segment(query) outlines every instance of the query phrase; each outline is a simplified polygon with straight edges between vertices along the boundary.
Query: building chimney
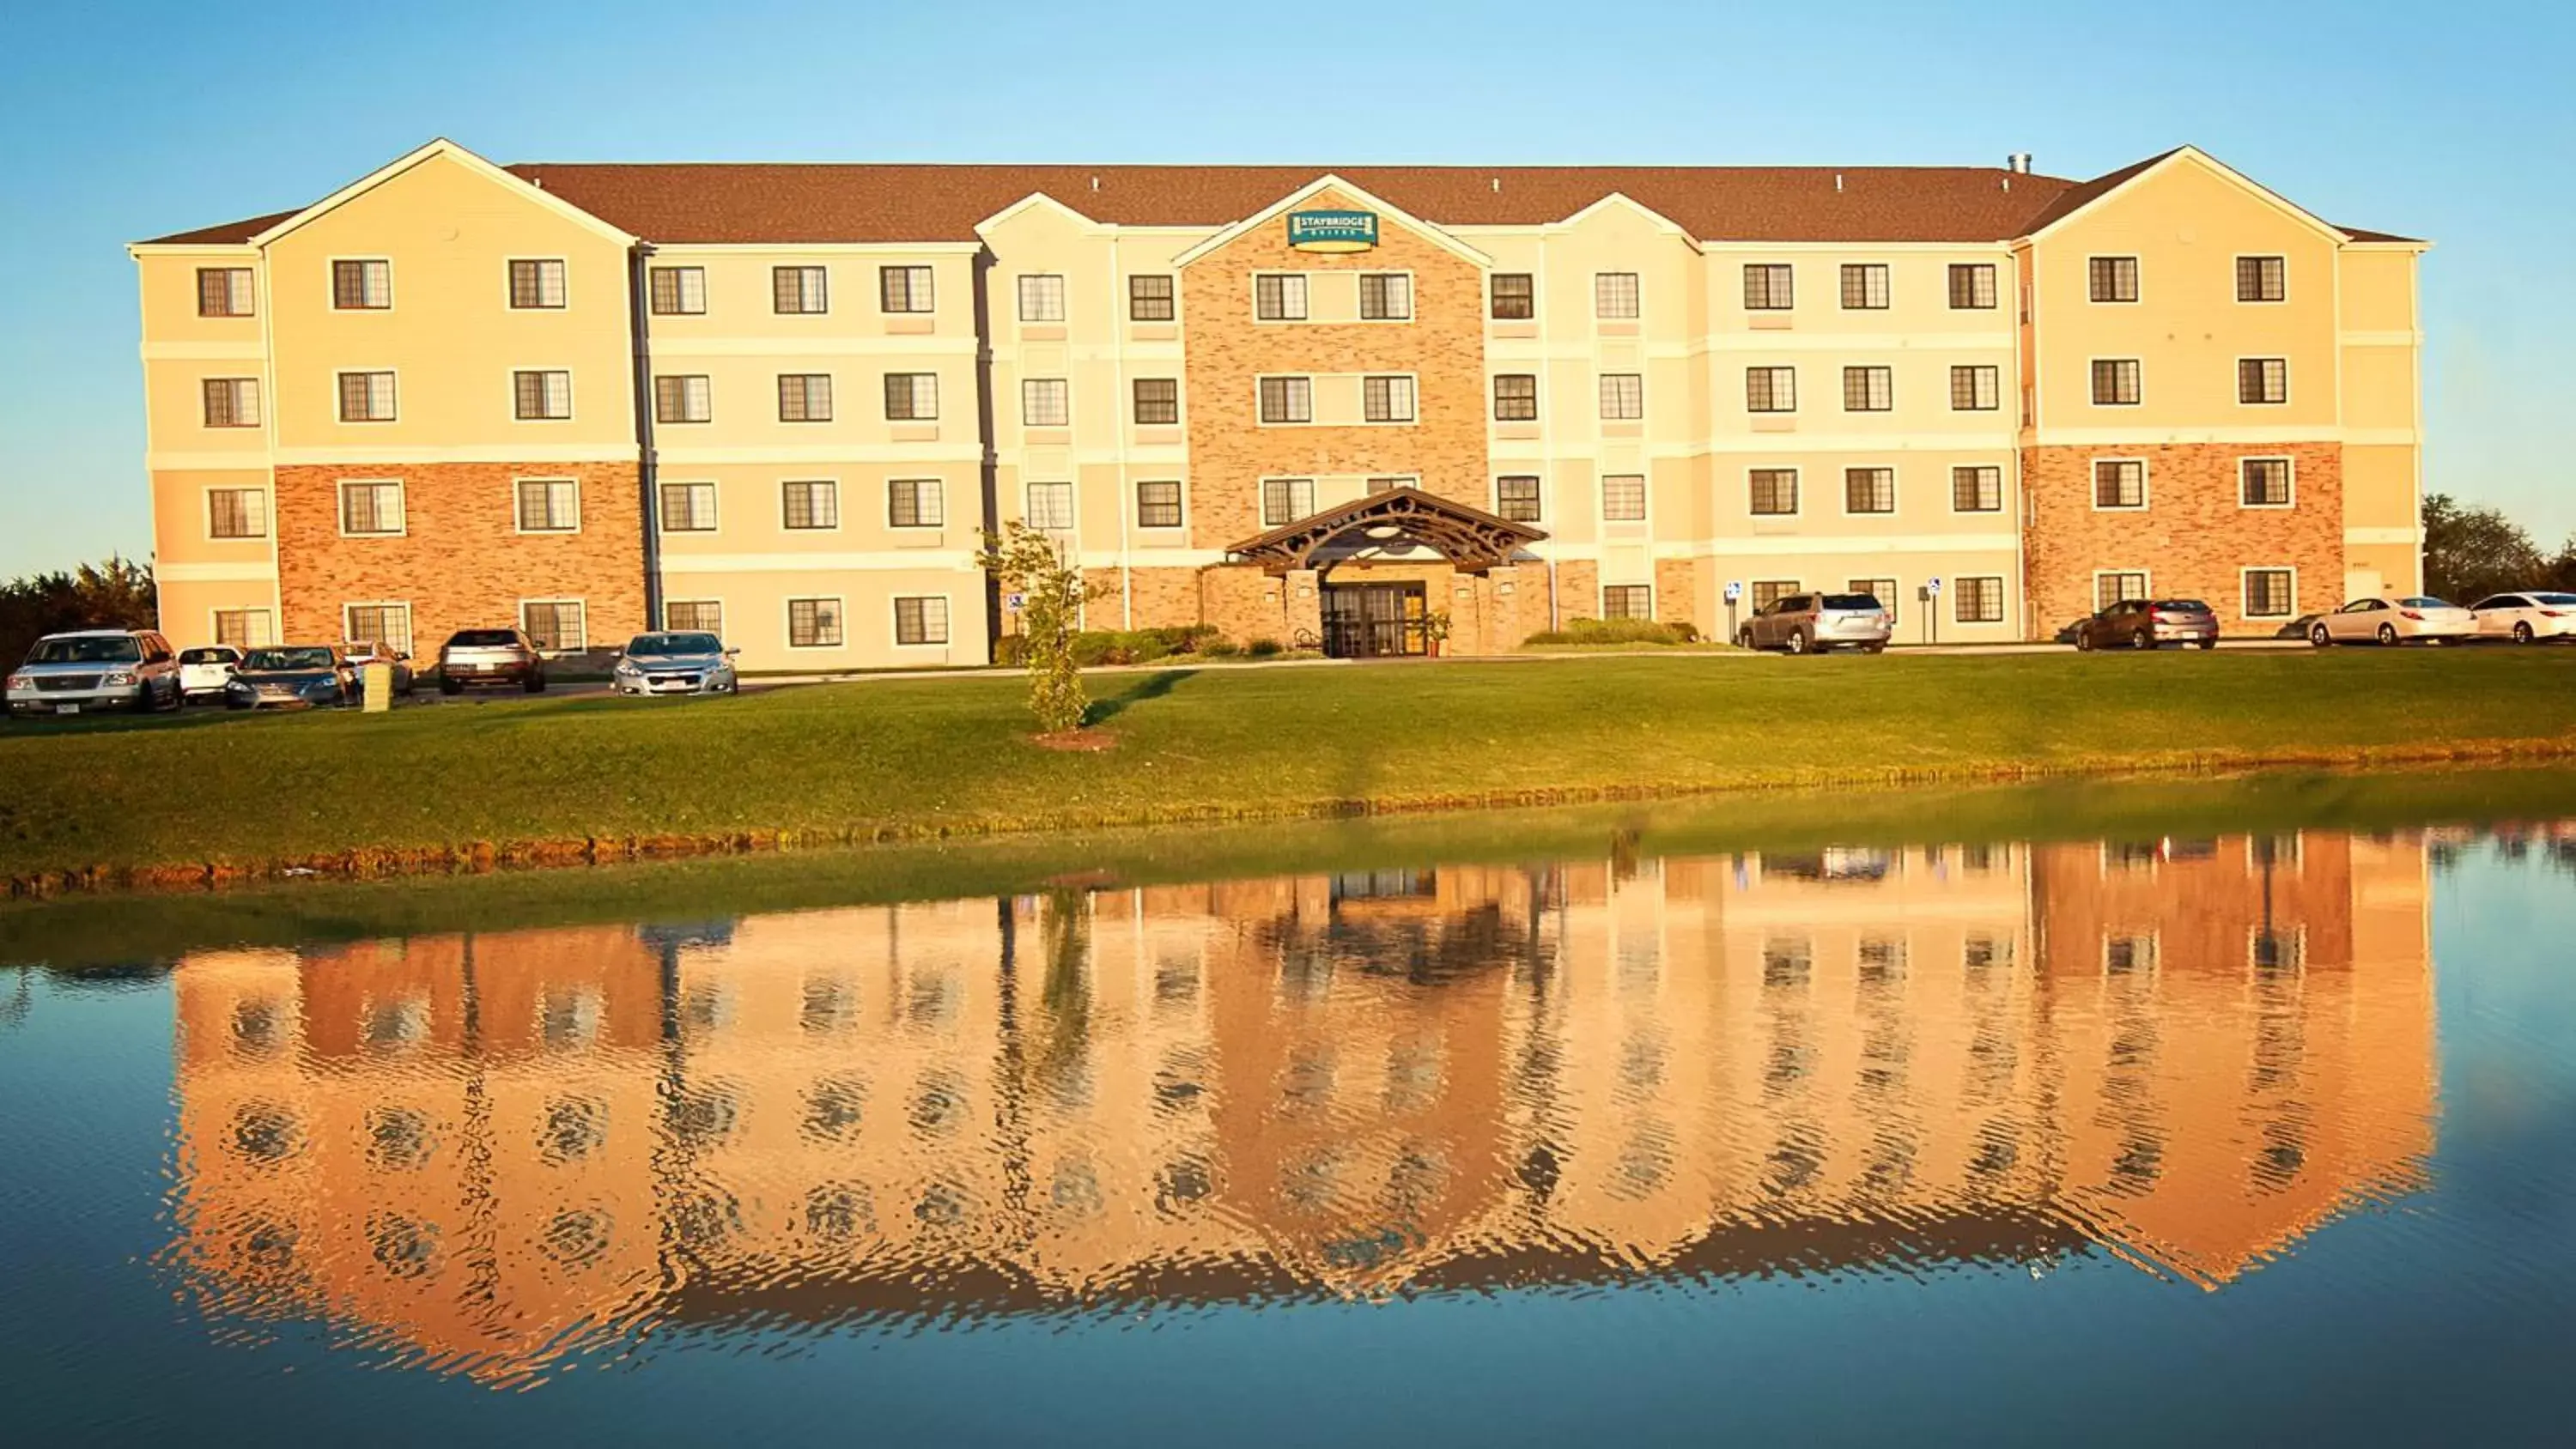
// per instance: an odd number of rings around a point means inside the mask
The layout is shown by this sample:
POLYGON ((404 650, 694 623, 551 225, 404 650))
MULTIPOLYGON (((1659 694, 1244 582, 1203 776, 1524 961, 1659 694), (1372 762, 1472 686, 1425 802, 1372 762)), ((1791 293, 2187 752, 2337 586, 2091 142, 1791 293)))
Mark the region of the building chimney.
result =
POLYGON ((2011 153, 2007 160, 2007 170, 2019 174, 2031 174, 2033 158, 2031 153, 2011 153))

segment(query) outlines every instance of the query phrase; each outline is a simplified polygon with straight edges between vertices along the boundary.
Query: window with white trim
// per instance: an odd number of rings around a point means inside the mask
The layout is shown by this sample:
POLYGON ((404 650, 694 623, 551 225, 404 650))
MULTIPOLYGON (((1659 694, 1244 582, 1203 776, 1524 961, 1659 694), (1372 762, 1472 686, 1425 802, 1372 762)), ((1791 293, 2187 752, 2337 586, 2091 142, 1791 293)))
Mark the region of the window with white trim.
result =
POLYGON ((2000 370, 1996 365, 1954 365, 1950 370, 1951 405, 1954 410, 1971 411, 1998 410, 2000 403, 2000 370))
POLYGON ((906 646, 939 645, 949 643, 949 620, 948 601, 945 596, 898 596, 893 601, 896 644, 906 646))
POLYGON ((2276 358, 2245 358, 2238 361, 2238 387, 2240 405, 2277 405, 2287 403, 2287 359, 2276 358))
POLYGON ((388 371, 342 372, 337 375, 338 417, 341 422, 390 422, 396 418, 396 373, 388 371))
POLYGON ((1180 528, 1184 523, 1182 483, 1175 480, 1147 480, 1136 483, 1136 514, 1138 526, 1146 528, 1180 528))
POLYGON ((1619 320, 1637 319, 1640 314, 1640 284, 1638 274, 1631 272, 1600 272, 1595 275, 1596 318, 1619 320))
POLYGON ((518 370, 513 373, 514 415, 518 420, 568 420, 572 414, 570 373, 563 370, 518 370))
POLYGON ((1133 379, 1134 422, 1140 426, 1177 425, 1179 421, 1178 378, 1143 378, 1133 379))
POLYGON ((579 486, 575 479, 521 479, 516 482, 516 518, 518 531, 524 533, 576 533, 580 527, 579 486))
POLYGON ((889 421, 930 421, 939 418, 937 373, 889 373, 884 375, 885 416, 889 421))
POLYGON ((2239 303, 2280 302, 2286 299, 2286 258, 2278 255, 2249 255, 2236 258, 2236 295, 2239 303))
POLYGON ((1991 263, 1955 263, 1948 266, 1948 295, 1950 308, 1954 310, 1989 310, 1998 307, 1997 266, 1991 263))
POLYGON ((1891 578, 1863 578, 1847 580, 1847 592, 1865 595, 1878 601, 1892 625, 1898 622, 1899 592, 1896 579, 1891 578))
POLYGON ((1537 377, 1533 374, 1498 374, 1493 379, 1494 417, 1497 422, 1534 421, 1538 418, 1537 377))
POLYGON ((258 378, 208 378, 203 380, 204 425, 210 428, 252 428, 260 425, 260 395, 258 378))
POLYGON ((1800 592, 1799 580, 1756 580, 1750 584, 1750 600, 1753 610, 1758 612, 1793 594, 1800 592))
POLYGON ((828 313, 827 267, 789 265, 773 267, 773 304, 775 313, 785 315, 808 315, 828 313))
POLYGON ((1643 416, 1642 374, 1606 373, 1599 376, 1600 417, 1604 420, 1638 420, 1643 416))
POLYGON ((654 378, 655 422, 665 424, 707 423, 711 420, 711 384, 708 375, 664 375, 654 378))
POLYGON ((2136 256, 2099 256, 2088 259, 2088 300, 2097 303, 2136 303, 2139 299, 2139 262, 2136 256))
POLYGON ((839 528, 837 482, 829 480, 790 480, 782 483, 782 526, 789 530, 829 530, 839 528))
POLYGON ((1840 268, 1840 302, 1844 310, 1884 310, 1891 306, 1890 268, 1884 264, 1861 264, 1845 263, 1840 268))
POLYGON ((2142 401, 2142 362, 2137 359, 2095 359, 2090 364, 2092 403, 2097 406, 2137 406, 2142 401))
POLYGON ((2003 619, 2003 579, 1999 576, 1965 576, 1952 580, 1952 595, 1954 603, 1954 621, 1960 623, 2000 623, 2003 619))
POLYGON ((1358 279, 1360 316, 1362 320, 1409 320, 1412 316, 1411 276, 1404 273, 1362 273, 1358 279))
POLYGON ((2002 468, 1998 465, 1966 465, 1953 467, 1953 510, 1962 513, 2002 511, 2002 468))
POLYGON ((2096 460, 2094 467, 2094 508, 2099 509, 2141 509, 2147 506, 2145 463, 2141 460, 2105 460, 2096 460))
POLYGON ((1174 321, 1176 314, 1176 301, 1173 277, 1167 274, 1135 275, 1129 278, 1130 321, 1147 322, 1174 321))
POLYGON ((1415 378, 1405 375, 1373 375, 1363 378, 1363 415, 1365 421, 1375 423, 1415 422, 1415 378))
POLYGON ((1070 530, 1074 525, 1074 487, 1069 481, 1031 482, 1026 487, 1026 521, 1030 527, 1045 530, 1070 530))
POLYGON ((1746 264, 1743 268, 1744 306, 1749 311, 1790 310, 1794 306, 1793 269, 1791 264, 1758 264, 1746 264))
POLYGON ((1069 427, 1069 381, 1061 378, 1027 378, 1022 381, 1023 425, 1027 427, 1069 427))
POLYGON ((1843 368, 1844 409, 1848 412, 1876 412, 1892 410, 1892 369, 1884 366, 1858 366, 1843 368))
POLYGON ((197 268, 199 306, 198 313, 201 317, 249 317, 255 312, 255 286, 253 269, 238 267, 197 268))
POLYGON ((1265 527, 1281 526, 1311 515, 1314 511, 1314 480, 1310 478, 1271 478, 1262 481, 1262 520, 1265 527))
POLYGON ((942 480, 935 479, 896 479, 888 481, 888 525, 897 528, 935 528, 944 526, 944 488, 942 480))
POLYGON ((1795 468, 1760 468, 1748 472, 1749 513, 1759 516, 1794 516, 1799 510, 1798 488, 1799 476, 1795 468))
POLYGON ((1846 512, 1850 514, 1893 514, 1896 510, 1896 471, 1889 467, 1852 467, 1846 469, 1846 512))
POLYGON ((411 653, 413 638, 411 606, 403 602, 346 604, 343 611, 344 641, 378 643, 398 653, 411 653))
POLYGON ((2129 600, 2144 600, 2150 596, 2150 576, 2142 571, 2114 571, 2097 572, 2095 576, 2095 607, 2097 612, 2129 600))
POLYGON ((1644 476, 1632 474, 1609 474, 1600 479, 1601 515, 1605 521, 1644 521, 1647 515, 1647 496, 1644 476))
POLYGON ((842 601, 838 598, 795 598, 788 601, 789 636, 788 643, 790 648, 816 648, 839 647, 842 643, 842 601))
POLYGON ((382 259, 349 259, 333 261, 333 305, 335 310, 383 310, 391 307, 390 262, 382 259))
POLYGON ((2284 457, 2274 458, 2246 458, 2240 460, 2240 506, 2251 508, 2278 508, 2291 506, 2293 500, 2291 459, 2284 457))
POLYGON ((716 485, 712 482, 663 482, 659 486, 661 528, 666 533, 715 531, 717 525, 717 502, 716 485))
POLYGON ((274 641, 272 617, 268 609, 214 610, 212 621, 215 644, 244 649, 268 646, 274 641))
POLYGON ((400 480, 342 481, 339 485, 341 532, 355 536, 380 536, 401 534, 404 530, 404 486, 400 480))
POLYGON ((2289 618, 2296 614, 2295 573, 2288 568, 2248 568, 2243 573, 2244 616, 2250 619, 2289 618))
POLYGON ((1308 278, 1302 273, 1258 274, 1254 280, 1255 289, 1256 319, 1266 321, 1305 320, 1308 315, 1308 278))
POLYGON ((544 653, 579 652, 587 648, 585 607, 581 600, 533 600, 521 604, 522 627, 538 650, 544 653))
POLYGON ((509 307, 515 310, 560 310, 567 306, 566 262, 560 259, 511 259, 508 263, 509 307))
POLYGON ((702 632, 722 636, 723 613, 721 602, 716 600, 666 600, 663 607, 665 629, 674 632, 702 632))
POLYGON ((1308 423, 1312 421, 1312 402, 1311 379, 1304 377, 1263 377, 1258 380, 1259 410, 1260 421, 1266 424, 1308 423))
POLYGON ((1610 619, 1652 620, 1652 587, 1645 585, 1605 585, 1602 589, 1602 618, 1610 619))
POLYGON ((811 423, 832 421, 832 380, 829 374, 781 374, 777 378, 779 418, 781 422, 811 423))
POLYGON ((1540 479, 1533 475, 1500 476, 1496 481, 1496 514, 1509 521, 1532 523, 1540 522, 1542 518, 1542 497, 1540 479))
POLYGON ((1527 273, 1496 273, 1491 276, 1489 287, 1489 316, 1496 320, 1529 320, 1534 318, 1534 277, 1527 273))
POLYGON ((267 492, 258 488, 217 488, 208 490, 209 536, 214 539, 260 539, 268 536, 267 492))
POLYGON ((1060 323, 1066 320, 1066 290, 1064 277, 1059 274, 1027 274, 1017 278, 1017 318, 1024 323, 1060 323))
POLYGON ((1756 414, 1779 413, 1794 413, 1797 408, 1795 367, 1786 366, 1758 366, 1746 368, 1746 394, 1748 411, 1756 414))
POLYGON ((694 266, 655 266, 649 270, 649 311, 655 315, 702 315, 708 310, 704 267, 694 266))
POLYGON ((935 311, 933 268, 926 265, 888 265, 880 267, 880 310, 887 314, 927 314, 935 311))

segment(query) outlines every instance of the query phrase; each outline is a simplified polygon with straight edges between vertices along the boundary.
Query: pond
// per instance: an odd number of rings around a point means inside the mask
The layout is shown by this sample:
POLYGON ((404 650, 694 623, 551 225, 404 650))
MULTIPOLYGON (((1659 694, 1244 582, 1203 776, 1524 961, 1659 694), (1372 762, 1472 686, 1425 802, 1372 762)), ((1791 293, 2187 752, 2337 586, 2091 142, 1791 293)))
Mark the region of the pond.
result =
POLYGON ((1048 874, 972 896, 780 902, 779 880, 870 877, 866 858, 706 873, 443 882, 430 896, 317 885, 222 907, 146 898, 103 904, 55 949, 24 910, 1 936, 0 1376, 15 1441, 127 1438, 454 1440, 1531 1441, 1594 1433, 1650 1442, 2516 1440, 2547 1437, 2576 1320, 2576 827, 2509 818, 2510 787, 2470 810, 2338 790, 2330 810, 2214 792, 2164 809, 1961 808, 1959 830, 1838 821, 1832 800, 1801 803, 1802 830, 1675 832, 1655 812, 1494 820, 1467 838, 1342 837, 1238 873, 1221 844, 1156 846, 1189 867, 1048 874), (2056 820, 2003 837, 1972 824, 2056 820))

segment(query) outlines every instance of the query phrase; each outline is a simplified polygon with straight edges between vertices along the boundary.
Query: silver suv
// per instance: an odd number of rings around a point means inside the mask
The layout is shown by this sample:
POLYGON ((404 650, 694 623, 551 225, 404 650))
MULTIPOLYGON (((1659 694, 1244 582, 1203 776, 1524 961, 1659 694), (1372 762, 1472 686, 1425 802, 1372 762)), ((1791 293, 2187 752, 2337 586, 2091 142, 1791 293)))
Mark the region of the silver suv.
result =
POLYGON ((46 635, 37 641, 24 662, 5 677, 5 703, 10 716, 72 715, 118 709, 152 711, 177 709, 182 701, 181 667, 171 643, 157 631, 89 630, 46 635))
POLYGON ((1737 643, 1747 649, 1781 648, 1795 655, 1850 646, 1874 654, 1885 649, 1891 635, 1890 614, 1874 595, 1856 593, 1802 593, 1785 596, 1759 610, 1739 629, 1737 643))

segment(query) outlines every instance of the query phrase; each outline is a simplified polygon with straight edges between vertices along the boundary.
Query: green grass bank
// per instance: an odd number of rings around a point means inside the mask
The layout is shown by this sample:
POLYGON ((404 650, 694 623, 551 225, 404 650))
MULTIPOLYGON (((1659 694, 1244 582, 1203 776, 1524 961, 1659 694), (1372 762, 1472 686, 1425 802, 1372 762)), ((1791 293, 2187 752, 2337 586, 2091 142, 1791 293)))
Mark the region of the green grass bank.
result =
POLYGON ((704 842, 733 848, 1631 798, 1753 788, 1894 785, 2177 769, 2551 758, 2576 752, 2576 651, 2503 649, 1788 659, 1702 656, 1132 674, 1098 677, 1095 722, 1117 742, 1105 753, 1055 752, 1030 743, 1015 679, 901 680, 780 690, 732 700, 523 699, 365 715, 20 723, 0 731, 0 875, 24 890, 85 870, 84 884, 120 884, 134 867, 263 869, 291 861, 364 871, 463 859, 580 858, 704 842))

